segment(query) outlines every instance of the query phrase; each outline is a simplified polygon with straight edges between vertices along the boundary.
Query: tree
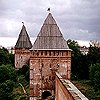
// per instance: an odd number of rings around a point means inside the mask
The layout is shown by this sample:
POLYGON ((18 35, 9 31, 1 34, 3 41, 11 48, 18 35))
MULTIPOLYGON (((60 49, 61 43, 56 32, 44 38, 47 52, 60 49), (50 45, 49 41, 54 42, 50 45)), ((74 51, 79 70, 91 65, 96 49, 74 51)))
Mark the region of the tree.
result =
POLYGON ((89 69, 87 61, 87 56, 86 55, 82 55, 80 51, 79 46, 77 42, 77 41, 72 40, 68 40, 67 43, 70 49, 72 49, 72 58, 71 65, 72 79, 88 79, 89 75, 89 69))
POLYGON ((7 50, 5 49, 0 49, 0 65, 5 64, 6 64, 10 63, 7 50))
POLYGON ((67 42, 68 45, 71 50, 72 48, 72 56, 80 56, 81 52, 80 51, 79 46, 77 41, 71 40, 69 39, 67 42))
POLYGON ((14 84, 12 80, 6 80, 6 81, 0 84, 0 100, 12 100, 12 95, 11 95, 13 90, 14 84))
POLYGON ((89 52, 87 56, 88 56, 88 60, 90 65, 93 64, 100 63, 100 48, 96 47, 94 47, 90 46, 89 48, 89 52))
POLYGON ((11 63, 13 67, 14 65, 14 54, 9 53, 8 55, 10 63, 10 65, 11 63))
POLYGON ((0 83, 4 82, 5 81, 10 79, 11 80, 16 81, 16 72, 14 68, 15 67, 13 67, 10 65, 1 65, 0 68, 0 83))
POLYGON ((90 78, 91 82, 95 89, 96 90, 100 90, 100 63, 97 63, 90 66, 90 78))
POLYGON ((4 65, 8 64, 12 64, 14 67, 14 54, 10 54, 7 49, 3 47, 4 48, 0 49, 0 65, 4 64, 4 65))
POLYGON ((27 82, 29 82, 29 66, 27 65, 22 65, 24 66, 17 71, 18 75, 24 75, 27 82))
POLYGON ((14 67, 13 67, 10 65, 1 65, 0 68, 0 100, 12 100, 12 95, 11 95, 13 90, 14 84, 15 86, 16 78, 16 73, 14 67))

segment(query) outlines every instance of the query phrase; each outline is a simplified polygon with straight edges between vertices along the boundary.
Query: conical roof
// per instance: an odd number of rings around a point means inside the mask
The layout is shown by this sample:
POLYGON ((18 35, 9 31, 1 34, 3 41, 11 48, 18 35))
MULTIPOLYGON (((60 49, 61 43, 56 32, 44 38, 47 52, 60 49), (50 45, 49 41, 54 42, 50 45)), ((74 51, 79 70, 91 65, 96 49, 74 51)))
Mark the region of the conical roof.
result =
POLYGON ((53 17, 51 13, 50 12, 45 20, 43 25, 39 33, 35 42, 34 41, 33 49, 37 49, 35 50, 41 49, 39 50, 44 49, 51 49, 49 50, 54 49, 58 49, 56 50, 61 49, 59 50, 65 49, 69 49, 69 48, 66 41, 63 37, 61 32, 57 24, 56 23, 56 22, 53 17))
POLYGON ((15 47, 15 48, 22 49, 23 48, 28 49, 32 48, 32 45, 29 37, 25 27, 23 23, 23 25, 22 28, 17 41, 15 47))

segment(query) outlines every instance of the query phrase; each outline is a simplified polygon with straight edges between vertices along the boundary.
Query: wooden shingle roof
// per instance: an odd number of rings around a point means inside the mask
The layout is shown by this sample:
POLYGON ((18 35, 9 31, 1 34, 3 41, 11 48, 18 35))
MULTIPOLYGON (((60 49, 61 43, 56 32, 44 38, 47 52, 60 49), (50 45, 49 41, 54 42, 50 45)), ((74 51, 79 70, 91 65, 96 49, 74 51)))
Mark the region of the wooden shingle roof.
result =
POLYGON ((22 49, 23 48, 28 49, 32 48, 32 45, 30 39, 26 30, 25 26, 23 25, 20 33, 18 39, 16 43, 15 48, 22 49))
POLYGON ((51 13, 49 13, 43 24, 43 25, 37 37, 36 41, 35 41, 32 49, 34 50, 34 49, 38 50, 38 49, 42 50, 40 49, 49 49, 47 50, 58 49, 56 50, 61 49, 59 50, 65 49, 69 49, 69 48, 65 39, 64 39, 62 34, 57 24, 56 23, 56 22, 53 17, 51 13))

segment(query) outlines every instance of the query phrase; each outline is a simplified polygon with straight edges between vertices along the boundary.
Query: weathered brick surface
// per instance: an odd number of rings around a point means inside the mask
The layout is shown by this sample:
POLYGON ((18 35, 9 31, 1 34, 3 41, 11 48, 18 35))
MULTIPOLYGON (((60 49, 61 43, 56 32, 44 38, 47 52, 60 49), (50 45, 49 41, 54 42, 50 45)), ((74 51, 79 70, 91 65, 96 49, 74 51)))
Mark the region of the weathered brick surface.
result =
POLYGON ((65 87, 60 81, 56 75, 56 100, 75 100, 69 92, 65 87))
POLYGON ((29 50, 27 49, 15 49, 15 68, 17 69, 22 68, 23 65, 28 64, 30 58, 30 54, 31 55, 29 50))
POLYGON ((56 71, 59 72, 59 73, 63 78, 70 79, 71 63, 71 56, 70 51, 65 50, 63 51, 34 51, 34 52, 30 59, 30 80, 33 80, 33 83, 31 81, 30 84, 31 89, 33 84, 35 86, 33 88, 34 92, 33 90, 33 95, 41 95, 37 92, 40 90, 54 90, 55 88, 55 73, 56 71), (39 85, 37 89, 36 84, 38 84, 39 85))

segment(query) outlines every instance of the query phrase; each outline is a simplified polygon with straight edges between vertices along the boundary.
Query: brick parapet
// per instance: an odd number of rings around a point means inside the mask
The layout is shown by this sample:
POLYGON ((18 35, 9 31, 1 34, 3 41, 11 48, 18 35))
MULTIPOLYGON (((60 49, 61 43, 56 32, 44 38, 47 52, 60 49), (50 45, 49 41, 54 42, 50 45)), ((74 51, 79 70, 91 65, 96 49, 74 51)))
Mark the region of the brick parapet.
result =
POLYGON ((56 75, 56 100, 87 100, 89 99, 85 97, 76 87, 72 84, 70 80, 66 80, 61 77, 57 72, 56 75))

